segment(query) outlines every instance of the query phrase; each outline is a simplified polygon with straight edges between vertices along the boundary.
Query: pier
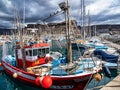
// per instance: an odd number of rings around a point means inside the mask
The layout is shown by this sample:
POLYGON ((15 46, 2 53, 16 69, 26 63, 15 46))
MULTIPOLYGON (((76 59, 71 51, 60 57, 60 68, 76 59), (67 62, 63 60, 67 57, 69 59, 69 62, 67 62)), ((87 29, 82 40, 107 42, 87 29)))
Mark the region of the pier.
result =
POLYGON ((104 86, 102 86, 104 87, 99 90, 120 90, 120 74, 110 82, 104 86))
MULTIPOLYGON (((118 64, 118 69, 117 67, 119 75, 117 77, 107 84, 102 88, 99 90, 120 90, 120 59, 119 57, 118 64)), ((120 45, 106 40, 105 41, 108 47, 109 46, 115 48, 118 50, 120 50, 120 45)), ((120 56, 120 55, 119 54, 119 56, 120 56)))

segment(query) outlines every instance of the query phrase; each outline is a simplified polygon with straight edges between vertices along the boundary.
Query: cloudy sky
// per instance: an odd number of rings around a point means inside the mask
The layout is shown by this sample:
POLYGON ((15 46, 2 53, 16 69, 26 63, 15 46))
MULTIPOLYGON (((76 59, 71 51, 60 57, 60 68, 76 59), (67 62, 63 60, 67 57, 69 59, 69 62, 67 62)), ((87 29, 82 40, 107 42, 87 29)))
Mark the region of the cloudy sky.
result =
MULTIPOLYGON (((19 16, 21 20, 21 22, 28 23, 39 23, 43 22, 41 20, 45 19, 47 17, 51 14, 52 14, 57 11, 60 11, 58 4, 65 0, 1 0, 0 1, 0 28, 13 28, 13 26, 16 16, 19 16), (23 21, 24 16, 25 16, 25 20, 23 21), (25 1, 25 3, 23 2, 25 1)), ((89 10, 90 22, 92 25, 97 24, 120 24, 120 0, 84 0, 85 2, 86 10, 86 14, 87 14, 89 10)), ((81 13, 81 0, 69 0, 70 2, 70 4, 71 18, 77 20, 78 24, 80 24, 81 20, 80 21, 81 13)), ((64 15, 62 14, 59 15, 51 18, 46 21, 47 22, 51 22, 49 21, 55 22, 59 22, 64 20, 64 15)), ((87 23, 87 18, 86 21, 87 23)))

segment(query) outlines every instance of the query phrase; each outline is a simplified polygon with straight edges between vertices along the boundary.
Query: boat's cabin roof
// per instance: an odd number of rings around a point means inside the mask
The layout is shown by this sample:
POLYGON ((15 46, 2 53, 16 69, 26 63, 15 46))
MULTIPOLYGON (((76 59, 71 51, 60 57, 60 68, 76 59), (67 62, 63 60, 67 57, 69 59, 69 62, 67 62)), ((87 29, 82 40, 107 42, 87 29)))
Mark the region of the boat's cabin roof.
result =
MULTIPOLYGON (((27 56, 37 56, 42 57, 47 55, 45 54, 48 54, 50 50, 50 44, 46 43, 41 43, 39 44, 34 44, 30 46, 26 46, 24 47, 26 55, 27 56)), ((19 54, 21 51, 21 49, 18 50, 20 50, 19 54)))
POLYGON ((48 43, 38 43, 40 44, 37 43, 32 45, 26 46, 23 48, 39 48, 50 47, 50 44, 48 43))

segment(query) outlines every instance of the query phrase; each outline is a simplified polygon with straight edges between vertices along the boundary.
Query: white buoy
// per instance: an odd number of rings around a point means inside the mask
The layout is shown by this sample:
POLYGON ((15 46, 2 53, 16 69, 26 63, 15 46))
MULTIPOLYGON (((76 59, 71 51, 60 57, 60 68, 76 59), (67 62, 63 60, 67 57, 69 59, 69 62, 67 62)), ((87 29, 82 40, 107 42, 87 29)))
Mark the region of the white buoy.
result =
POLYGON ((17 78, 18 76, 17 72, 16 74, 15 72, 13 75, 13 78, 17 78))
POLYGON ((0 66, 2 66, 2 63, 0 61, 0 66))

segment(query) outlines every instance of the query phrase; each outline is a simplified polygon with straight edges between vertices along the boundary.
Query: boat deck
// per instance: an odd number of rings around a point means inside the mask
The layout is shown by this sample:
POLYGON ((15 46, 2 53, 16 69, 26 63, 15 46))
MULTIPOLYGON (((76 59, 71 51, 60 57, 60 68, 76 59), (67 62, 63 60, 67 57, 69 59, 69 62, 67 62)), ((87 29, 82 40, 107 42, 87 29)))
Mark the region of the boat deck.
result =
POLYGON ((118 76, 106 85, 102 88, 99 90, 120 90, 120 73, 118 76))

